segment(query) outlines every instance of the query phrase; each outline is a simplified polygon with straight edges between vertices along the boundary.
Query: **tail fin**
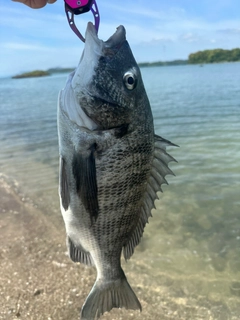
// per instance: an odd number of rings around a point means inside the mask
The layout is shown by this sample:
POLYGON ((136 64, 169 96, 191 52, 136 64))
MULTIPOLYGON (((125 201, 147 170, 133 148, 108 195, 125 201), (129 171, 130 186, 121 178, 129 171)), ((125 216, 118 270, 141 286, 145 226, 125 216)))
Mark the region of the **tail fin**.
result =
POLYGON ((97 319, 104 313, 111 310, 113 308, 121 308, 123 307, 127 309, 142 310, 141 305, 139 301, 134 292, 130 286, 123 272, 123 277, 120 279, 114 281, 108 282, 100 279, 96 281, 84 304, 82 308, 81 315, 81 320, 93 320, 97 319))

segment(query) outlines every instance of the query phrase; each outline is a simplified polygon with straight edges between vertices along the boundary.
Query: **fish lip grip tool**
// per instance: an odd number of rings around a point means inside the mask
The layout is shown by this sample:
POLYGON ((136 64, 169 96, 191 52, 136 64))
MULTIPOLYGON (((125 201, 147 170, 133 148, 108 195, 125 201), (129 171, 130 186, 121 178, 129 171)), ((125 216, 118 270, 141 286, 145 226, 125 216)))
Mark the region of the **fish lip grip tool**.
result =
POLYGON ((64 0, 65 4, 65 10, 69 24, 74 33, 85 43, 85 39, 77 28, 74 21, 74 15, 79 15, 86 12, 91 11, 94 17, 94 24, 97 32, 98 32, 100 21, 100 17, 97 5, 95 0, 80 0, 82 1, 74 0, 64 0))

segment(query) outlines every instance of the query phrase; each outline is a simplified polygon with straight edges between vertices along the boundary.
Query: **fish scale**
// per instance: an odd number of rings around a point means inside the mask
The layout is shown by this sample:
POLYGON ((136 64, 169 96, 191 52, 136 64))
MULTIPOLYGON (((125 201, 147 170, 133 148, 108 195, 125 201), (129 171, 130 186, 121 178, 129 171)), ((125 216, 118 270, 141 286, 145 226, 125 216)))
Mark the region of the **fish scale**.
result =
POLYGON ((81 310, 81 319, 90 320, 98 318, 105 312, 115 308, 141 310, 141 304, 128 282, 121 265, 122 252, 126 260, 130 258, 141 239, 146 224, 150 216, 162 184, 166 182, 165 176, 173 173, 168 167, 168 163, 175 160, 166 152, 166 147, 174 144, 154 134, 153 120, 150 105, 144 87, 139 69, 126 39, 124 26, 120 26, 114 35, 105 42, 98 39, 95 28, 90 22, 87 28, 84 52, 77 69, 69 76, 66 86, 59 94, 58 119, 59 149, 60 155, 60 185, 59 190, 61 209, 66 229, 69 255, 72 260, 97 267, 97 279, 81 310))

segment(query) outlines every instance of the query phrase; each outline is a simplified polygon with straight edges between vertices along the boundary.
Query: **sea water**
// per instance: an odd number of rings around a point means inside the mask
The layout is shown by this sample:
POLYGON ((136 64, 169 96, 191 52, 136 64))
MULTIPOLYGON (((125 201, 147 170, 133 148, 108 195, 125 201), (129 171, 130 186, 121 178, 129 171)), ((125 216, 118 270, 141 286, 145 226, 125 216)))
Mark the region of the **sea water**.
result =
MULTIPOLYGON (((156 133, 180 146, 180 148, 169 148, 169 153, 176 158, 178 162, 169 164, 177 177, 167 176, 169 186, 163 186, 164 193, 159 193, 160 201, 156 202, 156 209, 145 230, 143 239, 137 249, 131 262, 136 271, 148 274, 138 282, 145 281, 144 285, 151 285, 157 287, 166 287, 166 295, 173 295, 183 303, 186 297, 196 305, 204 296, 213 309, 217 305, 216 311, 226 319, 237 318, 240 314, 240 134, 240 63, 226 63, 199 66, 195 65, 145 68, 141 70, 145 86, 152 108, 156 133)), ((17 184, 20 195, 42 209, 45 214, 61 219, 57 190, 58 186, 58 148, 56 119, 57 115, 57 101, 58 93, 64 86, 67 74, 59 74, 48 77, 21 79, 16 80, 8 78, 0 79, 0 172, 17 184)))

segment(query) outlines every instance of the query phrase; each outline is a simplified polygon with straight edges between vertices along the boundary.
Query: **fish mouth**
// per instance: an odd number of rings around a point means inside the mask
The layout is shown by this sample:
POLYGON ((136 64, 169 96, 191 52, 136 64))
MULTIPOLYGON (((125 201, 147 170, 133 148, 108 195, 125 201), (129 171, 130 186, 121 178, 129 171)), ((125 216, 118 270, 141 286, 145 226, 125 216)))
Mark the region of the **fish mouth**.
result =
MULTIPOLYGON (((105 68, 112 59, 118 53, 120 49, 126 42, 126 31, 123 26, 119 26, 115 32, 108 40, 104 41, 99 38, 96 29, 92 22, 89 22, 86 29, 85 38, 85 44, 84 48, 79 64, 76 69, 73 75, 71 82, 72 89, 81 108, 83 108, 87 115, 87 111, 84 107, 84 100, 87 96, 91 103, 95 102, 99 106, 109 104, 114 105, 117 103, 113 101, 108 92, 104 92, 104 89, 100 90, 97 86, 95 77, 101 61, 102 64, 100 68, 105 68)), ((89 109, 91 108, 89 103, 89 109)))
MULTIPOLYGON (((112 36, 110 36, 108 40, 104 42, 98 38, 98 35, 96 30, 95 27, 92 22, 88 22, 88 23, 85 35, 85 48, 88 47, 95 48, 97 47, 106 54, 107 52, 114 51, 111 53, 116 53, 122 45, 126 40, 126 31, 124 27, 125 26, 120 25, 112 36)), ((99 50, 95 51, 95 53, 99 53, 100 54, 99 50)))
POLYGON ((126 40, 126 31, 124 26, 120 25, 117 29, 115 33, 105 42, 99 38, 95 27, 92 22, 88 22, 88 23, 85 35, 85 46, 78 66, 76 69, 73 79, 73 88, 75 89, 79 85, 85 86, 90 80, 98 63, 99 58, 102 57, 110 58, 118 52, 120 48, 126 40), (84 75, 84 80, 82 76, 82 75, 84 75))
POLYGON ((126 31, 124 27, 125 26, 120 25, 116 30, 114 34, 105 42, 105 46, 109 48, 115 49, 119 49, 121 46, 126 40, 126 31))

